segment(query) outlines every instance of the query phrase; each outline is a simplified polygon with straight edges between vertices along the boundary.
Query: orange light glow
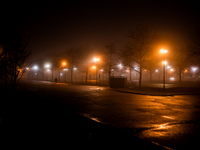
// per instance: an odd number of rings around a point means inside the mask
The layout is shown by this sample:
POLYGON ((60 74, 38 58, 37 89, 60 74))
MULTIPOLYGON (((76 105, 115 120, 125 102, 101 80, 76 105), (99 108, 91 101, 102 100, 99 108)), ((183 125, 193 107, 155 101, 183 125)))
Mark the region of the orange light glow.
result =
POLYGON ((62 67, 65 67, 67 65, 66 61, 62 61, 61 63, 62 67))
POLYGON ((96 62, 101 60, 98 58, 94 58, 93 61, 96 62))

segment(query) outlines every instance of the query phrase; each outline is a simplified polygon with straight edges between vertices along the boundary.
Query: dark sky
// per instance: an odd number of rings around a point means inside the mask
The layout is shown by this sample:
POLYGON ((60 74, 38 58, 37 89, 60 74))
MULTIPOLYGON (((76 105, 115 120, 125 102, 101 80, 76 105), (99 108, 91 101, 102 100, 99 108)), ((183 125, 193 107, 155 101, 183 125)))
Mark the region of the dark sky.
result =
POLYGON ((34 56, 51 52, 57 52, 68 49, 69 47, 76 46, 81 46, 90 47, 90 49, 95 49, 99 50, 107 44, 113 43, 120 48, 126 42, 128 31, 135 26, 145 26, 157 30, 165 35, 166 35, 166 43, 182 37, 186 33, 199 26, 199 5, 198 1, 194 2, 182 1, 178 2, 152 1, 149 2, 145 1, 105 1, 81 1, 54 2, 40 3, 35 1, 19 2, 8 2, 0 4, 1 10, 0 9, 1 23, 1 29, 6 30, 16 29, 31 31, 33 35, 30 45, 34 56))

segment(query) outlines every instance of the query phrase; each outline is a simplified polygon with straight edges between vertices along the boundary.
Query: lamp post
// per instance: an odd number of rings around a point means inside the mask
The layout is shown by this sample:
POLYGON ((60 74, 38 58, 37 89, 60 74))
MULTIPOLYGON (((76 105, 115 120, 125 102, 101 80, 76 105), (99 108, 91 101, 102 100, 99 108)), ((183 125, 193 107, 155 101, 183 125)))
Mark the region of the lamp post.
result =
MULTIPOLYGON (((43 66, 48 70, 52 67, 51 66, 51 64, 47 63, 43 66)), ((52 73, 52 78, 51 76, 53 82, 53 70, 51 68, 52 73)), ((47 75, 47 81, 48 79, 48 73, 47 75)))
MULTIPOLYGON (((61 65, 59 67, 59 80, 58 78, 59 82, 61 82, 60 77, 61 75, 62 77, 61 69, 63 69, 67 66, 67 62, 64 60, 65 61, 61 61, 61 65)), ((65 74, 63 77, 64 78, 65 74)), ((65 79, 63 79, 63 80, 64 80, 65 79)))
POLYGON ((36 65, 34 65, 33 68, 35 70, 33 78, 36 76, 36 80, 38 80, 38 71, 39 67, 36 65))
POLYGON ((194 72, 194 78, 196 81, 196 72, 198 68, 196 67, 192 67, 192 71, 194 72))
POLYGON ((168 51, 164 49, 161 49, 160 52, 163 56, 164 61, 162 62, 163 64, 163 89, 165 89, 165 71, 166 65, 167 63, 165 59, 165 55, 168 51))
POLYGON ((98 82, 97 81, 97 71, 98 67, 97 66, 97 62, 101 61, 100 60, 99 58, 94 58, 93 61, 95 62, 96 66, 96 86, 98 82))

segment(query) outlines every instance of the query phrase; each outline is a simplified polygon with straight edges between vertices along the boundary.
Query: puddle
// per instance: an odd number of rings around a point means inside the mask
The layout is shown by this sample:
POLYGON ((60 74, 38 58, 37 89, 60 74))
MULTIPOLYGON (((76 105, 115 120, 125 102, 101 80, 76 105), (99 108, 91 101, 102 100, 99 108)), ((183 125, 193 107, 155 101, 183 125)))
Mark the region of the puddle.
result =
POLYGON ((142 132, 143 136, 148 137, 159 137, 168 136, 166 135, 171 134, 171 130, 174 125, 173 125, 169 123, 165 123, 161 124, 157 124, 152 126, 152 129, 146 130, 142 132))
POLYGON ((163 116, 161 117, 173 120, 174 118, 175 117, 167 116, 163 116))
POLYGON ((83 116, 92 120, 96 122, 102 123, 99 119, 99 118, 92 117, 91 115, 87 114, 82 114, 83 116))

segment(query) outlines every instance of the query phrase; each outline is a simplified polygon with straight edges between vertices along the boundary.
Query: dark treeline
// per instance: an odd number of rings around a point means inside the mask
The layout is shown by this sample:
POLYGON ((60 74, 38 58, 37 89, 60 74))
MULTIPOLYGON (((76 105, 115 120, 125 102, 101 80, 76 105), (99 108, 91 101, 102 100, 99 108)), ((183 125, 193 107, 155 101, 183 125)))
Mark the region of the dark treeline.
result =
MULTIPOLYGON (((103 68, 105 73, 107 73, 109 78, 112 76, 112 70, 116 70, 119 63, 122 63, 124 67, 130 70, 130 83, 131 81, 131 72, 134 71, 139 74, 139 86, 141 86, 142 77, 142 73, 144 69, 149 70, 150 74, 150 81, 152 73, 156 68, 162 60, 161 55, 159 55, 159 49, 162 48, 159 44, 162 40, 162 34, 156 31, 149 28, 140 27, 136 27, 131 30, 127 36, 127 41, 124 46, 120 48, 116 48, 114 43, 109 43, 105 44, 104 48, 100 50, 95 52, 96 56, 100 57, 99 68, 103 68)), ((31 67, 31 62, 30 60, 31 52, 28 48, 29 41, 30 35, 18 33, 19 32, 0 32, 0 77, 3 84, 7 87, 8 85, 14 88, 16 87, 19 81, 25 72, 27 67, 31 67)), ((181 38, 172 44, 174 45, 168 50, 169 54, 166 55, 166 60, 170 61, 179 76, 179 81, 181 84, 181 74, 183 73, 184 69, 192 65, 196 66, 200 66, 200 30, 195 30, 184 36, 187 38, 181 38)), ((89 52, 85 47, 78 47, 73 47, 65 51, 59 52, 59 50, 52 54, 49 59, 50 59, 53 69, 56 69, 60 67, 60 61, 65 60, 67 61, 67 66, 71 71, 71 77, 73 74, 73 67, 79 67, 86 77, 86 83, 88 76, 88 68, 91 63, 92 56, 93 56, 94 52, 89 52)), ((41 62, 36 62, 43 64, 42 60, 41 62)))

